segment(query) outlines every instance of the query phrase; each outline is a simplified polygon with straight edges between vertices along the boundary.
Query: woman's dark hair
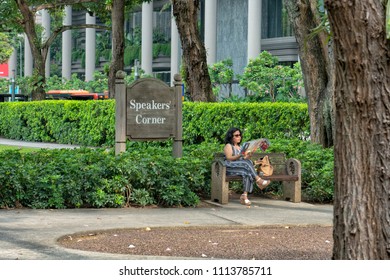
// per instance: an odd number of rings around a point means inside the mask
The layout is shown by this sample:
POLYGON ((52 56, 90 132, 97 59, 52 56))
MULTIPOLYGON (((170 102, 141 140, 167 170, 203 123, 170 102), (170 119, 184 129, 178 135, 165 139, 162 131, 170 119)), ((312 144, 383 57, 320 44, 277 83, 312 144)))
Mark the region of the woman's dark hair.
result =
MULTIPOLYGON (((225 144, 233 144, 233 134, 238 131, 240 132, 241 136, 241 140, 243 139, 243 135, 240 129, 235 127, 233 127, 229 129, 226 134, 225 139, 225 144)), ((240 140, 239 145, 241 142, 240 140)))

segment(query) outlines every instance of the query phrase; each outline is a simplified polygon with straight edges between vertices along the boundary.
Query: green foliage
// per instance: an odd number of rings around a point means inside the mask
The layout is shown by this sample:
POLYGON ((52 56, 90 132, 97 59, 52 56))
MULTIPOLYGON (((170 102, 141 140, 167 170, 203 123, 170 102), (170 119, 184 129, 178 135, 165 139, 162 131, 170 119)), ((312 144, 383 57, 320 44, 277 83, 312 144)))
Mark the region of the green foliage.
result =
POLYGON ((141 53, 140 55, 141 49, 139 45, 128 45, 125 47, 124 56, 124 62, 125 66, 133 65, 135 59, 141 60, 140 59, 141 53))
POLYGON ((153 51, 152 49, 153 54, 153 58, 156 58, 161 55, 162 56, 170 56, 171 52, 171 47, 169 43, 154 43, 153 46, 153 51))
POLYGON ((87 146, 103 146, 108 144, 112 145, 114 140, 114 100, 108 100, 103 102, 91 100, 92 101, 72 101, 60 100, 58 101, 18 102, 2 103, 0 106, 0 134, 5 137, 13 139, 21 139, 29 141, 54 142, 67 144, 76 143, 87 146))
POLYGON ((7 79, 0 78, 0 93, 8 93, 10 84, 10 81, 7 79))
MULTIPOLYGON (((5 164, 0 165, 0 208, 21 205, 28 207, 35 208, 122 207, 126 205, 126 201, 142 206, 157 203, 162 206, 196 206, 199 202, 199 195, 209 192, 209 185, 205 186, 205 182, 210 182, 205 176, 210 176, 205 170, 210 168, 210 156, 203 159, 193 157, 191 150, 181 159, 172 158, 169 148, 155 147, 151 146, 142 150, 136 150, 116 156, 112 152, 101 149, 89 149, 83 148, 71 150, 64 149, 58 150, 40 150, 28 153, 22 153, 17 150, 8 150, 0 152, 0 161, 5 164), (199 174, 193 174, 199 169, 199 174)), ((202 152, 207 149, 201 148, 202 152)))
POLYGON ((51 90, 86 90, 92 93, 102 93, 107 90, 108 82, 108 76, 99 71, 94 71, 94 79, 90 81, 84 81, 78 78, 77 74, 72 74, 71 79, 63 81, 61 77, 54 75, 50 77, 46 80, 46 91, 51 90))
POLYGON ((11 43, 11 40, 8 35, 4 33, 0 33, 0 64, 3 63, 4 63, 9 59, 12 54, 13 50, 11 43))
MULTIPOLYGON (((115 106, 115 100, 84 101, 55 100, 51 101, 0 103, 0 135, 12 139, 21 139, 33 141, 41 141, 90 146, 112 146, 114 142, 115 106)), ((246 140, 265 136, 269 138, 293 138, 304 139, 309 136, 309 118, 306 103, 284 103, 280 102, 274 103, 215 103, 183 102, 183 137, 185 145, 212 142, 222 143, 226 132, 229 127, 235 126, 243 128, 246 140)), ((135 77, 128 76, 129 82, 135 77)))
POLYGON ((184 102, 183 113, 183 137, 186 143, 195 144, 205 141, 222 143, 227 129, 234 126, 244 129, 244 138, 247 140, 263 137, 274 138, 298 138, 303 139, 309 136, 309 119, 307 109, 307 104, 301 103, 271 103, 267 102, 259 103, 196 103, 184 102))
POLYGON ((328 202, 333 200, 334 182, 334 156, 332 148, 323 148, 317 144, 313 144, 307 141, 302 141, 291 139, 287 140, 271 140, 271 145, 267 152, 284 152, 287 156, 287 158, 295 158, 300 160, 302 167, 302 184, 303 188, 302 192, 305 199, 317 202, 328 202))
POLYGON ((232 70, 233 64, 233 63, 231 59, 228 59, 221 61, 212 65, 208 68, 209 73, 213 88, 214 95, 218 95, 220 91, 221 87, 225 86, 226 87, 227 86, 229 90, 229 95, 231 94, 234 75, 233 68, 232 70))
MULTIPOLYGON (((185 147, 182 158, 172 158, 171 153, 171 147, 163 147, 155 142, 132 142, 126 152, 115 156, 113 151, 109 151, 102 149, 89 149, 85 148, 75 149, 47 150, 43 149, 30 152, 22 152, 18 150, 5 150, 0 152, 0 208, 13 207, 20 205, 33 208, 68 208, 91 207, 95 208, 106 207, 123 207, 129 204, 139 206, 156 205, 171 207, 192 207, 197 205, 201 197, 208 198, 210 193, 211 165, 214 153, 222 151, 224 144, 212 143, 205 143, 185 147)), ((302 191, 304 200, 316 202, 329 202, 333 200, 333 151, 301 140, 277 140, 271 139, 271 146, 268 152, 285 152, 288 159, 293 157, 300 160, 302 165, 302 191)), ((281 186, 275 182, 269 190, 277 194, 281 186)), ((238 182, 232 186, 237 192, 241 191, 242 185, 238 182)))
POLYGON ((154 198, 150 196, 150 193, 145 189, 134 189, 131 194, 131 200, 135 205, 139 205, 143 207, 148 205, 152 205, 155 204, 154 198))
POLYGON ((283 100, 285 101, 291 98, 300 98, 298 90, 302 85, 303 81, 301 69, 299 64, 293 67, 278 65, 278 57, 271 55, 268 51, 264 51, 255 59, 251 60, 245 69, 243 75, 239 77, 240 85, 249 90, 262 97, 269 97, 271 101, 283 100))
POLYGON ((386 33, 387 39, 390 39, 390 2, 388 1, 387 0, 386 9, 386 33))

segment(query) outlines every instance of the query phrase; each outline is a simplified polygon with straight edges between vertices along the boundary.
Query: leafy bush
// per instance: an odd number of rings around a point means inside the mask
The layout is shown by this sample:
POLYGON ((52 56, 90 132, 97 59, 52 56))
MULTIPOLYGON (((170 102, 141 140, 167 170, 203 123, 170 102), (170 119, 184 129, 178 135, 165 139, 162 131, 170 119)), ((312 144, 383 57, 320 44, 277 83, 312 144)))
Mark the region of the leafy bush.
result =
MULTIPOLYGON (((69 150, 41 150, 34 152, 23 153, 18 150, 7 150, 0 153, 0 208, 7 207, 14 207, 20 205, 33 208, 123 207, 130 204, 141 206, 156 204, 163 206, 196 206, 201 198, 208 198, 210 194, 211 168, 214 153, 222 151, 224 145, 220 143, 204 143, 185 147, 182 158, 173 158, 171 154, 173 148, 154 142, 132 142, 125 153, 115 156, 113 152, 100 149, 90 149, 84 148, 69 150)), ((295 140, 271 140, 270 152, 285 152, 288 158, 294 157, 300 160, 302 165, 302 191, 304 200, 318 202, 328 202, 333 200, 333 149, 323 149, 319 146, 305 141, 295 140)), ((280 192, 280 185, 275 182, 269 191, 276 193, 280 192)), ((240 192, 242 186, 238 184, 232 188, 240 192)))
POLYGON ((187 144, 198 144, 204 141, 209 142, 223 142, 226 131, 233 126, 242 128, 247 139, 254 139, 266 136, 267 138, 282 139, 289 139, 293 138, 298 139, 306 138, 309 134, 309 120, 307 108, 307 104, 299 103, 272 103, 268 102, 264 103, 197 103, 185 103, 185 108, 183 111, 183 138, 187 144))
POLYGON ((334 184, 334 156, 332 148, 323 148, 317 144, 313 144, 307 141, 302 141, 290 139, 291 140, 278 140, 271 141, 271 145, 269 149, 270 152, 284 152, 288 158, 295 158, 301 161, 302 175, 302 193, 305 200, 316 202, 328 202, 333 200, 334 184))
POLYGON ((212 83, 213 91, 215 95, 218 95, 221 89, 221 87, 227 87, 228 89, 229 96, 231 95, 232 91, 232 86, 234 75, 234 73, 232 67, 233 67, 233 63, 231 59, 228 59, 221 61, 214 64, 208 67, 208 69, 210 77, 212 83))
POLYGON ((266 51, 262 51, 256 59, 251 60, 245 69, 243 74, 239 77, 240 85, 262 97, 267 96, 269 97, 271 101, 282 100, 287 100, 291 98, 298 99, 300 98, 298 90, 303 84, 302 72, 299 63, 295 64, 293 68, 281 65, 278 64, 278 58, 266 51))
MULTIPOLYGON (((54 142, 66 144, 76 144, 86 146, 110 146, 114 145, 115 105, 115 100, 81 101, 54 100, 55 101, 22 102, 12 102, 0 103, 0 135, 7 138, 47 142, 54 142)), ((264 136, 281 139, 289 138, 306 138, 309 134, 309 120, 307 104, 302 103, 201 103, 183 102, 183 136, 185 145, 198 144, 204 142, 221 142, 227 129, 232 126, 237 126, 245 129, 245 134, 250 138, 258 138, 264 136)))
MULTIPOLYGON (((178 159, 171 156, 171 148, 163 148, 152 145, 145 149, 135 149, 131 152, 126 152, 116 157, 113 152, 100 149, 91 149, 83 148, 71 150, 64 149, 58 150, 41 150, 24 154, 17 150, 7 150, 0 153, 0 161, 5 164, 0 165, 0 207, 13 207, 20 205, 33 208, 122 207, 128 202, 143 206, 156 203, 162 206, 196 206, 199 202, 199 196, 207 195, 209 191, 211 156, 205 156, 201 158, 193 158, 196 153, 189 149, 183 158, 178 159)), ((206 148, 199 147, 205 154, 206 148)), ((207 145, 209 150, 213 145, 207 145)))

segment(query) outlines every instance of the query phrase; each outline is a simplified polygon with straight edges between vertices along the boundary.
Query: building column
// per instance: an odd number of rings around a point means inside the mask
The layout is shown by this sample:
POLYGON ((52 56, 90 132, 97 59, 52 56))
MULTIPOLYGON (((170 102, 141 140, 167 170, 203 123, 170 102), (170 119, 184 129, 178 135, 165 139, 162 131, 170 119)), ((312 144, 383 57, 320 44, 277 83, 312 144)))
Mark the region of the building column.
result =
MULTIPOLYGON (((50 29, 51 21, 49 12, 46 10, 42 10, 42 24, 44 29, 43 34, 43 39, 42 37, 43 42, 46 42, 50 36, 50 29)), ((50 77, 50 49, 49 47, 47 54, 45 62, 45 74, 46 78, 50 77)))
POLYGON ((248 63, 250 59, 256 58, 260 54, 261 50, 261 12, 262 0, 248 0, 248 37, 247 41, 248 41, 247 57, 248 63))
POLYGON ((174 75, 180 73, 180 44, 179 35, 175 19, 173 15, 173 8, 171 8, 171 16, 172 14, 171 21, 171 51, 170 70, 170 74, 171 86, 174 86, 174 75))
POLYGON ((217 0, 209 0, 205 1, 205 46, 207 54, 207 64, 210 65, 216 63, 216 48, 217 26, 216 22, 217 14, 217 0))
POLYGON ((149 3, 142 3, 142 33, 141 56, 141 67, 145 72, 145 74, 151 75, 153 71, 152 67, 153 55, 153 0, 149 3))
MULTIPOLYGON (((86 60, 85 61, 85 81, 92 81, 94 78, 94 74, 96 62, 96 29, 94 28, 86 28, 85 53, 86 60)), ((96 19, 95 15, 91 16, 87 12, 86 15, 86 24, 96 24, 96 19)))
POLYGON ((24 76, 27 77, 32 76, 33 72, 33 61, 31 49, 28 38, 26 34, 24 34, 24 44, 25 42, 24 51, 24 76))
POLYGON ((17 78, 17 53, 18 55, 17 49, 13 48, 13 52, 11 56, 8 61, 8 77, 11 81, 12 78, 17 78))
MULTIPOLYGON (((62 78, 68 80, 72 79, 71 78, 72 49, 72 45, 71 30, 68 30, 62 33, 62 78)), ((72 7, 70 6, 66 6, 65 9, 65 16, 63 20, 63 25, 66 26, 72 25, 72 7)))

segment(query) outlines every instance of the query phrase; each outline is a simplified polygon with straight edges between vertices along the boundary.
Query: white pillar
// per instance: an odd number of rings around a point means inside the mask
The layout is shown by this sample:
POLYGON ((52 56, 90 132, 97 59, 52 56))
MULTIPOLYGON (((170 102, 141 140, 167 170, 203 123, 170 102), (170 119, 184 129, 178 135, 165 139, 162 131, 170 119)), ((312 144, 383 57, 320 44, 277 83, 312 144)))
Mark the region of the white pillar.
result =
POLYGON ((180 73, 180 68, 179 70, 180 64, 180 46, 179 35, 175 19, 172 12, 171 23, 171 55, 170 70, 170 74, 171 86, 174 86, 174 75, 180 73))
POLYGON ((153 70, 152 71, 153 49, 153 0, 149 3, 142 3, 142 33, 141 56, 141 67, 145 72, 145 74, 152 74, 153 70))
POLYGON ((13 52, 11 56, 8 61, 8 66, 9 70, 8 71, 8 75, 9 79, 16 78, 17 76, 17 51, 14 47, 13 50, 13 52))
POLYGON ((26 33, 24 36, 24 41, 25 45, 24 50, 24 75, 25 77, 32 76, 33 72, 33 60, 31 50, 31 49, 26 33))
POLYGON ((207 54, 207 64, 210 65, 216 63, 216 48, 217 26, 216 22, 217 12, 217 0, 209 0, 205 1, 205 46, 207 54))
MULTIPOLYGON (((96 29, 94 28, 86 28, 86 34, 85 49, 86 53, 85 54, 86 59, 85 65, 86 63, 85 70, 85 81, 92 81, 94 78, 93 73, 94 75, 96 60, 96 29)), ((89 13, 86 13, 86 24, 96 24, 96 19, 95 15, 90 17, 89 13)))
POLYGON ((248 63, 250 59, 256 58, 260 54, 261 48, 261 12, 262 0, 248 0, 248 40, 247 38, 248 44, 247 57, 248 63))
MULTIPOLYGON (((71 30, 68 30, 62 33, 62 78, 68 80, 72 79, 71 78, 71 55, 72 50, 71 49, 72 47, 71 30)), ((63 25, 67 26, 72 24, 72 7, 70 6, 66 6, 65 9, 65 16, 63 21, 63 25)))
MULTIPOLYGON (((43 42, 46 42, 50 36, 50 29, 51 21, 49 12, 46 10, 42 10, 42 25, 44 29, 43 34, 43 39, 42 37, 43 42)), ((50 77, 50 49, 49 47, 45 63, 45 75, 46 77, 50 77)))

